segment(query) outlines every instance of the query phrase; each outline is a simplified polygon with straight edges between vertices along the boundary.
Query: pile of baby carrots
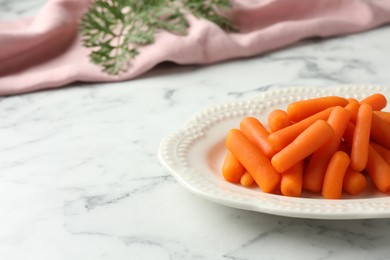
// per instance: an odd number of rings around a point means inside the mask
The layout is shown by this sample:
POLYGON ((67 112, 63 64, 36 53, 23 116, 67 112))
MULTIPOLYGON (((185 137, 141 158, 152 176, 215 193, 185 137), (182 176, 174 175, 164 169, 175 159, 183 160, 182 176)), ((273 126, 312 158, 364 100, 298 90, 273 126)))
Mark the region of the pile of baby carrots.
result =
POLYGON ((256 117, 246 117, 240 123, 239 129, 232 129, 227 133, 226 141, 227 153, 222 168, 222 175, 227 181, 240 184, 249 187, 256 183, 263 192, 281 194, 287 196, 300 197, 303 190, 320 194, 327 199, 341 199, 344 192, 354 195, 360 194, 366 190, 367 184, 367 178, 371 178, 373 184, 379 191, 386 193, 390 191, 390 112, 383 111, 387 104, 386 96, 376 93, 359 101, 355 99, 336 96, 327 96, 294 102, 289 104, 286 110, 275 109, 268 116, 268 125, 267 129, 256 117))

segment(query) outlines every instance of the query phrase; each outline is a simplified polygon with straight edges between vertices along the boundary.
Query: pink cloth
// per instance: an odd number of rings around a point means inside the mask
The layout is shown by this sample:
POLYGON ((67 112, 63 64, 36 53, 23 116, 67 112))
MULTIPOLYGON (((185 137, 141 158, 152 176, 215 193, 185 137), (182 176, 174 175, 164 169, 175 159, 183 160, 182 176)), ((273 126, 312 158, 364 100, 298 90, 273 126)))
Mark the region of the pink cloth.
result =
POLYGON ((189 17, 191 25, 187 36, 179 36, 166 32, 159 33, 154 44, 142 48, 128 71, 117 76, 111 76, 104 73, 99 66, 90 63, 87 57, 89 50, 81 46, 80 37, 77 31, 80 18, 88 7, 90 0, 50 0, 35 18, 11 22, 0 22, 0 95, 9 95, 62 86, 77 81, 91 82, 118 81, 134 78, 149 70, 159 63, 165 61, 170 61, 180 64, 207 64, 233 58, 251 56, 286 46, 305 38, 314 36, 325 37, 361 32, 390 22, 390 0, 242 0, 233 1, 234 8, 229 14, 239 28, 239 33, 226 33, 211 22, 189 17))

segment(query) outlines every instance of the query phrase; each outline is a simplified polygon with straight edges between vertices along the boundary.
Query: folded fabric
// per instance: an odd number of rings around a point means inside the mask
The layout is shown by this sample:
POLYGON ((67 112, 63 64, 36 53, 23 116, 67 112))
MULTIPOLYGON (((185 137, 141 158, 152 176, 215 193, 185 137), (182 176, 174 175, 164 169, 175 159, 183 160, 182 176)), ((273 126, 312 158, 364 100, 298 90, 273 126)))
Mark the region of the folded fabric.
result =
POLYGON ((158 33, 155 43, 142 47, 139 54, 133 61, 129 70, 118 75, 110 75, 102 71, 100 66, 90 63, 88 55, 90 50, 82 46, 81 37, 78 31, 80 19, 88 9, 91 0, 50 0, 34 18, 10 22, 0 22, 0 95, 10 95, 63 86, 76 81, 96 82, 120 81, 134 78, 147 71, 163 61, 170 61, 180 64, 206 64, 234 58, 252 56, 283 47, 309 37, 328 37, 365 31, 390 22, 390 0, 265 0, 261 1, 245 0, 233 0, 233 8, 230 14, 234 23, 240 30, 236 33, 227 33, 214 24, 206 20, 189 17, 190 27, 187 36, 180 36, 164 31, 158 33))

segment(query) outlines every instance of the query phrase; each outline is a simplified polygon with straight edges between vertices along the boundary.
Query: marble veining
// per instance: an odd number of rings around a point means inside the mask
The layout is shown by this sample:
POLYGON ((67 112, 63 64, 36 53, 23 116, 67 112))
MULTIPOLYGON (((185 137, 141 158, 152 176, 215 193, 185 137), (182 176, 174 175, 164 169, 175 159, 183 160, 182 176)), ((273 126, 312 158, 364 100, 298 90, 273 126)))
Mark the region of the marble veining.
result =
MULTIPOLYGON (((94 259, 160 259, 231 259, 236 260, 269 259, 389 259, 390 220, 384 219, 332 221, 288 218, 230 208, 197 197, 182 187, 158 162, 156 155, 160 140, 183 125, 194 114, 216 103, 248 99, 270 89, 291 86, 311 86, 319 88, 342 83, 375 84, 390 85, 390 27, 386 26, 368 32, 329 39, 311 39, 280 50, 250 58, 233 60, 205 66, 195 65, 178 66, 167 62, 137 79, 126 82, 97 84, 77 83, 65 88, 0 98, 0 259, 14 260, 25 259, 94 259)), ((0 20, 10 20, 35 15, 46 0, 0 0, 0 20)))
POLYGON ((3 20, 12 20, 16 19, 20 17, 31 17, 37 13, 42 6, 43 5, 48 1, 46 0, 20 0, 16 1, 4 0, 0 0, 0 19, 3 20))

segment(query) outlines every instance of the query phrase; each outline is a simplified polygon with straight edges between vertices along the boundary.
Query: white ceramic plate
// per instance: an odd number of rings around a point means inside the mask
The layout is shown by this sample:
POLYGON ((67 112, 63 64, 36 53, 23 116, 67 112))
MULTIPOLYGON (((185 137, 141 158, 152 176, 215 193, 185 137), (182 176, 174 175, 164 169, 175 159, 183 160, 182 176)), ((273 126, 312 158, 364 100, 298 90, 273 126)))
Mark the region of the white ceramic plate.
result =
POLYGON ((195 194, 212 201, 228 206, 248 210, 278 215, 305 218, 328 219, 346 219, 385 218, 390 217, 390 194, 384 194, 377 191, 370 185, 365 193, 356 197, 351 197, 344 194, 342 200, 325 200, 321 196, 305 193, 300 198, 296 198, 264 193, 258 187, 248 188, 227 182, 221 177, 221 167, 226 151, 224 143, 228 130, 239 127, 239 122, 246 116, 256 116, 261 122, 265 123, 269 112, 276 108, 285 109, 290 102, 314 97, 329 95, 336 95, 360 99, 370 94, 380 92, 390 99, 390 88, 368 85, 350 85, 327 88, 295 87, 269 90, 250 100, 224 103, 213 106, 193 116, 182 128, 168 136, 161 142, 158 153, 159 160, 184 187, 195 194))

